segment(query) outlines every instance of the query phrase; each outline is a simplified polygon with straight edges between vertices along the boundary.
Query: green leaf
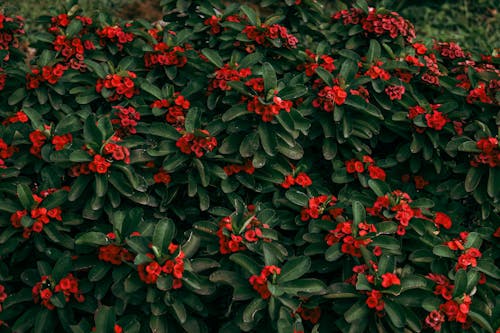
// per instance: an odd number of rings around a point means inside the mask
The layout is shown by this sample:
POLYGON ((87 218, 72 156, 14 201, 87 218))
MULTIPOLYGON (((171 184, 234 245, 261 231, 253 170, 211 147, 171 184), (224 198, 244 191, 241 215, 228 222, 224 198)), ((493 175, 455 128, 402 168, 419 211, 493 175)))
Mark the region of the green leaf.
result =
POLYGON ((8 104, 10 105, 14 105, 18 103, 24 99, 27 96, 26 89, 23 87, 16 89, 14 92, 9 95, 8 100, 8 104))
POLYGON ((149 327, 151 331, 151 332, 162 333, 168 333, 168 322, 161 316, 154 316, 154 315, 150 317, 149 323, 149 327))
POLYGON ((114 326, 116 322, 116 317, 114 308, 109 306, 102 305, 96 310, 95 315, 96 333, 109 333, 114 331, 114 326))
POLYGON ((83 234, 77 237, 75 241, 75 244, 80 245, 105 245, 109 244, 109 240, 105 233, 99 232, 91 231, 83 234))
POLYGON ((89 68, 91 72, 94 72, 99 78, 103 79, 105 78, 107 74, 105 70, 103 69, 102 65, 94 61, 87 58, 85 58, 84 61, 85 65, 86 63, 87 68, 89 68))
MULTIPOLYGON (((69 156, 70 161, 75 163, 88 162, 92 161, 92 157, 88 154, 88 152, 82 150, 79 150, 71 152, 70 157, 69 156)), ((79 178, 84 177, 86 176, 84 175, 80 176, 79 177, 79 178)))
POLYGON ((41 206, 46 207, 44 208, 51 209, 57 207, 61 205, 67 201, 68 193, 67 191, 63 190, 59 190, 57 191, 52 193, 48 196, 42 201, 41 206))
POLYGON ((88 274, 88 278, 90 282, 97 282, 104 278, 109 271, 111 270, 112 266, 107 263, 100 261, 99 261, 89 270, 88 274))
POLYGON ((86 143, 94 143, 98 146, 100 147, 103 141, 103 136, 96 124, 96 120, 94 116, 93 115, 89 115, 85 120, 83 133, 84 139, 86 143))
POLYGON ((141 82, 140 87, 141 90, 146 92, 148 93, 159 100, 163 99, 164 97, 162 92, 160 88, 146 80, 145 80, 141 82))
POLYGON ((353 201, 352 205, 353 213, 353 221, 355 225, 359 225, 358 224, 366 221, 366 210, 362 203, 358 201, 353 201))
POLYGON ((458 297, 463 296, 463 295, 466 290, 468 278, 467 280, 467 273, 464 269, 459 269, 455 274, 454 280, 453 297, 458 297))
POLYGON ((260 125, 259 123, 258 131, 261 143, 263 148, 267 155, 272 156, 276 155, 276 151, 277 141, 275 133, 272 129, 270 125, 265 123, 261 123, 260 125))
POLYGON ((108 180, 106 175, 102 174, 97 174, 96 172, 95 177, 95 193, 97 197, 102 197, 107 193, 108 185, 108 180))
POLYGON ((318 67, 317 67, 315 71, 318 76, 323 80, 326 85, 330 86, 333 84, 334 80, 334 78, 332 74, 322 67, 320 66, 318 67))
POLYGON ((239 149, 239 151, 242 157, 247 158, 251 157, 252 156, 256 153, 260 146, 260 141, 258 133, 254 131, 246 135, 242 142, 241 143, 239 149))
POLYGON ((284 292, 289 294, 296 295, 311 294, 320 295, 326 293, 327 286, 321 281, 317 279, 308 278, 306 279, 297 279, 292 281, 284 282, 279 284, 280 289, 284 292))
POLYGON ((33 333, 41 333, 50 332, 54 330, 55 322, 52 314, 53 312, 48 309, 44 308, 37 313, 35 320, 33 333))
POLYGON ((24 184, 18 184, 17 187, 17 197, 18 197, 21 204, 25 209, 30 210, 32 209, 35 203, 31 190, 28 185, 24 184))
POLYGON ((253 322, 255 320, 255 316, 257 312, 267 307, 267 304, 265 300, 259 297, 260 298, 254 298, 246 307, 243 312, 243 317, 242 317, 244 322, 249 323, 253 322))
POLYGON ((185 120, 185 127, 186 131, 192 133, 201 126, 201 117, 202 111, 200 108, 194 107, 187 112, 185 120))
POLYGON ((398 328, 403 328, 405 325, 406 319, 404 310, 401 305, 390 300, 386 299, 384 309, 393 325, 398 328))
POLYGON ((374 117, 383 121, 384 117, 381 112, 377 107, 370 103, 367 103, 361 96, 353 95, 349 94, 345 101, 345 104, 352 107, 366 115, 374 117))
POLYGON ((340 243, 336 243, 331 246, 325 251, 325 259, 330 262, 338 260, 338 259, 344 255, 345 254, 341 252, 340 247, 340 243))
POLYGON ((380 180, 370 179, 368 181, 368 185, 376 195, 380 197, 383 196, 388 193, 391 192, 390 187, 384 182, 380 180))
POLYGON ((367 54, 367 61, 368 63, 372 63, 376 60, 380 58, 381 54, 381 48, 380 44, 377 40, 373 39, 370 40, 370 45, 367 54))
POLYGON ((477 269, 478 270, 489 276, 494 278, 495 279, 500 279, 500 270, 493 262, 486 260, 478 260, 477 269))
POLYGON ((467 315, 467 316, 488 332, 493 333, 494 331, 493 327, 491 326, 490 322, 484 315, 473 310, 470 310, 467 315))
POLYGON ((168 248, 175 234, 175 226, 171 219, 162 219, 156 224, 153 235, 152 243, 157 249, 160 254, 164 255, 168 253, 168 248))
POLYGON ((285 191, 285 197, 291 202, 301 207, 306 207, 308 204, 309 199, 308 195, 298 190, 292 189, 285 191))
POLYGON ((300 85, 287 86, 281 90, 278 94, 278 96, 284 100, 292 100, 303 96, 307 94, 308 90, 306 86, 299 84, 300 85))
POLYGON ((268 93, 272 88, 272 90, 276 89, 277 85, 277 80, 276 73, 273 67, 270 63, 267 62, 263 64, 262 68, 263 72, 264 88, 266 93, 268 93))
POLYGON ((448 246, 444 245, 435 245, 433 249, 433 253, 439 257, 452 258, 454 259, 456 256, 455 254, 448 246))
POLYGON ((80 175, 73 183, 67 197, 68 201, 72 202, 77 200, 83 193, 89 183, 91 179, 91 177, 86 175, 80 175))
POLYGON ((232 254, 229 258, 230 260, 234 262, 240 266, 248 272, 253 275, 258 275, 260 271, 259 270, 260 265, 252 258, 240 252, 232 254))
POLYGON ((305 256, 296 257, 289 260, 282 266, 281 273, 278 277, 278 283, 288 282, 299 278, 308 272, 311 267, 311 261, 309 257, 305 256))
POLYGON ((205 56, 206 56, 209 61, 217 67, 221 69, 224 65, 223 61, 218 52, 212 49, 205 48, 200 52, 205 56))
POLYGON ((479 168, 471 167, 468 171, 465 179, 464 186, 465 184, 465 189, 467 192, 471 192, 475 190, 479 184, 483 173, 483 169, 479 168))
POLYGON ((348 323, 352 323, 358 321, 365 320, 365 318, 369 315, 370 311, 369 309, 363 301, 358 301, 349 308, 344 314, 344 318, 348 323))
POLYGON ((72 261, 71 257, 68 252, 58 259, 53 268, 51 274, 53 279, 57 281, 59 281, 67 275, 72 269, 72 261))
POLYGON ((350 59, 346 59, 342 64, 340 69, 339 76, 345 80, 345 82, 352 82, 358 70, 358 66, 356 61, 350 59))
POLYGON ((496 199, 496 200, 500 199, 500 168, 496 167, 494 168, 490 168, 489 171, 489 176, 487 186, 487 192, 490 197, 496 199))
POLYGON ((260 21, 257 16, 257 15, 253 9, 245 5, 242 5, 240 8, 243 13, 243 14, 247 16, 248 20, 251 24, 252 25, 260 27, 260 21))
POLYGON ((233 106, 225 112, 223 113, 222 117, 222 121, 227 122, 228 122, 244 115, 250 114, 249 113, 249 112, 246 108, 246 106, 241 104, 236 104, 238 105, 233 106))

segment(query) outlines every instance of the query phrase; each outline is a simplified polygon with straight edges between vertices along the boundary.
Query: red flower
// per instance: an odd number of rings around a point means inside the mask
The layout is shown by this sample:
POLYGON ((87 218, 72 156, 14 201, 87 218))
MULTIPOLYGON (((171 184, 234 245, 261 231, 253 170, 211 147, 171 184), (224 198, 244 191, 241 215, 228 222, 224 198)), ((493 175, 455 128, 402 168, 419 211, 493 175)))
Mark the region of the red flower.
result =
POLYGON ((446 229, 450 229, 452 225, 452 222, 450 217, 444 213, 440 212, 436 212, 435 219, 434 217, 434 222, 437 227, 442 226, 446 229))
POLYGON ((302 172, 295 177, 295 183, 305 188, 311 185, 312 185, 312 181, 308 175, 306 173, 302 172))
POLYGON ((445 317, 443 313, 437 310, 434 310, 430 313, 429 313, 425 319, 425 323, 430 327, 436 331, 440 331, 441 330, 441 326, 445 321, 445 317))
POLYGON ((385 171, 381 168, 373 165, 369 165, 368 168, 370 178, 375 179, 381 179, 379 180, 385 181, 386 177, 386 175, 385 171))
POLYGON ((295 180, 293 176, 289 174, 285 176, 285 180, 281 183, 281 186, 286 189, 287 189, 294 185, 295 184, 295 180))
POLYGON ((439 131, 443 129, 443 128, 450 120, 440 112, 435 110, 431 113, 425 115, 426 122, 428 127, 439 131))
POLYGON ((399 285, 401 284, 400 280, 396 274, 392 273, 384 273, 382 276, 382 284, 381 282, 382 287, 387 288, 393 285, 399 285))
POLYGON ((98 154, 97 153, 94 157, 93 161, 89 163, 89 167, 90 171, 101 174, 105 174, 110 166, 111 166, 111 163, 106 160, 105 158, 98 154))

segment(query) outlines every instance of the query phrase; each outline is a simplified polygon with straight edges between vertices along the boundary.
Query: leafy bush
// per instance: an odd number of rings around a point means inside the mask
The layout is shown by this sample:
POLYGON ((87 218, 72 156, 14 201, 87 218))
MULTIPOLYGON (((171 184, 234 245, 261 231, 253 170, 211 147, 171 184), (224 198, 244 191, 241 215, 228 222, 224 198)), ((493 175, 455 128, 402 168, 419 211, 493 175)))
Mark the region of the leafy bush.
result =
POLYGON ((166 26, 151 27, 145 21, 116 23, 102 14, 96 18, 82 16, 75 7, 57 16, 44 18, 48 31, 34 34, 37 56, 28 63, 19 48, 24 34, 21 19, 0 16, 1 41, 0 162, 0 316, 2 332, 216 332, 386 332, 453 331, 494 332, 500 325, 499 267, 500 151, 497 137, 499 93, 498 58, 470 54, 453 43, 425 45, 416 41, 412 24, 384 8, 371 9, 361 0, 354 9, 340 6, 328 13, 315 1, 287 1, 270 7, 276 15, 260 18, 250 6, 224 5, 214 1, 167 1, 166 26))

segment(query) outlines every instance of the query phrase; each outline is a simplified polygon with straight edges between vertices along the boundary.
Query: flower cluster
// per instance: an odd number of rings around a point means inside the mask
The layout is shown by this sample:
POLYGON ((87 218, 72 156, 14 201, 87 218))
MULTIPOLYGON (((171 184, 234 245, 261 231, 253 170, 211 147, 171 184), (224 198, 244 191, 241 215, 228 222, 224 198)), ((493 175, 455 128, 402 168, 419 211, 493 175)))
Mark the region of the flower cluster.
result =
POLYGON ((500 151, 498 143, 498 139, 494 137, 486 137, 488 138, 483 138, 477 141, 476 144, 477 148, 481 150, 481 153, 475 155, 473 160, 469 163, 474 167, 478 167, 481 165, 486 165, 491 168, 496 167, 500 165, 500 151))
POLYGON ((124 261, 129 262, 134 260, 134 255, 126 249, 119 245, 113 244, 108 244, 110 245, 101 246, 99 249, 98 259, 103 261, 108 262, 114 265, 121 265, 124 261))
POLYGON ((341 252, 356 257, 360 257, 362 256, 360 248, 371 243, 372 239, 365 237, 370 233, 374 233, 377 231, 375 225, 362 222, 357 225, 359 238, 355 238, 352 227, 353 222, 349 220, 347 221, 338 223, 335 229, 329 231, 329 232, 324 238, 327 245, 330 246, 341 242, 341 252))
POLYGON ((312 181, 308 175, 304 172, 299 172, 295 177, 291 174, 289 174, 285 176, 285 180, 280 184, 283 188, 287 189, 294 185, 299 185, 305 188, 311 185, 312 185, 312 181))
POLYGON ((332 15, 333 20, 342 20, 343 25, 361 25, 364 31, 377 36, 388 35, 393 39, 399 36, 404 37, 410 44, 415 37, 415 31, 413 25, 395 12, 385 13, 377 13, 376 8, 369 8, 368 14, 365 14, 360 8, 352 8, 348 10, 342 10, 332 15))
POLYGON ((38 130, 35 130, 29 134, 29 138, 32 144, 30 151, 31 154, 39 158, 40 158, 41 147, 44 145, 47 138, 43 133, 43 132, 37 129, 38 130))
POLYGON ((459 58, 465 58, 465 55, 466 56, 464 52, 458 44, 451 42, 439 42, 434 45, 434 48, 439 52, 442 57, 452 60, 459 58))
POLYGON ((93 157, 93 161, 89 162, 88 165, 88 169, 92 172, 96 173, 103 174, 107 173, 108 169, 111 165, 111 163, 105 158, 101 155, 96 153, 93 157))
POLYGON ((300 214, 302 221, 307 221, 310 219, 317 219, 321 217, 321 219, 330 220, 335 218, 342 214, 343 210, 342 208, 334 207, 334 206, 337 201, 337 197, 330 195, 322 195, 308 199, 308 207, 303 207, 300 214))
POLYGON ((306 76, 310 77, 314 75, 318 66, 323 68, 330 73, 334 71, 336 68, 334 64, 334 60, 331 56, 325 55, 320 56, 315 54, 310 50, 306 48, 305 52, 306 52, 308 62, 298 65, 296 69, 300 71, 305 70, 306 76))
MULTIPOLYGON (((420 114, 426 120, 427 127, 438 131, 442 130, 446 124, 450 122, 450 119, 444 114, 438 110, 441 104, 430 104, 429 106, 430 110, 418 105, 417 106, 409 107, 408 114, 408 118, 412 120, 416 118, 419 119, 420 114)), ((419 127, 415 125, 417 133, 421 133, 425 131, 425 128, 419 127)))
POLYGON ((332 87, 328 86, 323 87, 318 93, 318 97, 313 100, 312 105, 317 108, 320 108, 327 112, 333 112, 335 105, 339 106, 344 104, 345 100, 347 97, 347 92, 339 86, 336 85, 332 87))
POLYGON ((120 138, 131 134, 136 134, 136 128, 137 124, 140 119, 140 114, 135 108, 131 106, 127 107, 117 105, 112 108, 116 110, 114 114, 117 118, 112 119, 111 123, 118 126, 117 134, 120 138))
POLYGON ((290 49, 295 48, 298 42, 297 38, 288 32, 287 28, 278 24, 267 25, 268 24, 263 24, 259 27, 251 25, 247 25, 242 31, 243 34, 246 34, 247 38, 255 42, 260 45, 268 47, 272 45, 277 45, 276 42, 278 42, 280 46, 283 46, 290 49), (272 44, 269 40, 273 40, 272 44))
POLYGON ((269 229, 269 225, 261 223, 253 214, 253 211, 249 210, 250 215, 244 223, 244 229, 239 232, 235 232, 233 229, 232 220, 229 216, 221 219, 217 233, 216 233, 219 239, 220 254, 229 254, 235 252, 241 251, 246 249, 245 243, 255 243, 260 240, 269 241, 263 236, 262 229, 269 229))
POLYGON ((35 89, 39 87, 41 82, 46 82, 50 84, 56 84, 63 75, 68 68, 68 66, 63 64, 57 64, 53 66, 44 66, 41 71, 37 68, 31 69, 31 73, 26 74, 26 87, 30 90, 35 89))
POLYGON ((23 237, 27 239, 30 237, 32 232, 38 233, 42 232, 44 226, 54 220, 58 221, 62 221, 62 211, 60 207, 56 207, 49 209, 42 207, 38 207, 43 200, 43 198, 35 194, 32 194, 36 207, 29 210, 19 210, 11 214, 10 220, 11 224, 14 228, 23 228, 23 237))
POLYGON ((160 168, 157 173, 156 172, 153 176, 155 183, 160 184, 158 183, 165 184, 169 184, 171 181, 171 176, 162 168, 160 168))
POLYGON ((405 87, 401 85, 402 86, 397 86, 393 85, 395 86, 389 86, 385 88, 385 93, 389 96, 390 100, 401 100, 403 95, 405 92, 405 87))
POLYGON ((244 164, 232 164, 224 166, 224 172, 229 176, 242 172, 244 172, 250 175, 254 173, 255 172, 255 168, 253 165, 251 160, 247 160, 244 164))
POLYGON ((264 122, 270 122, 283 110, 289 113, 293 104, 291 101, 283 100, 280 97, 276 96, 273 97, 272 103, 267 104, 263 104, 258 96, 253 96, 247 103, 247 110, 260 116, 264 122))
POLYGON ((208 91, 212 91, 215 89, 219 89, 224 91, 228 91, 232 89, 228 84, 228 82, 239 81, 242 79, 246 78, 252 74, 251 69, 249 68, 244 68, 236 69, 238 65, 231 66, 231 64, 224 64, 223 68, 220 68, 215 71, 215 75, 208 87, 208 91))
POLYGON ((469 267, 477 267, 477 259, 481 257, 482 253, 476 248, 471 247, 466 249, 464 246, 468 236, 467 232, 460 233, 460 238, 454 239, 450 241, 446 242, 446 244, 451 250, 458 251, 462 251, 458 259, 455 269, 457 271, 461 269, 465 270, 469 267))
POLYGON ((210 26, 210 34, 215 35, 219 34, 222 30, 220 25, 221 21, 225 20, 227 22, 239 22, 241 21, 239 16, 237 15, 230 15, 224 18, 215 16, 216 15, 211 15, 213 16, 209 17, 203 21, 203 25, 210 26))
POLYGON ((488 95, 487 91, 487 87, 484 82, 479 82, 475 88, 470 90, 468 95, 466 99, 467 103, 471 104, 477 101, 478 99, 481 103, 485 103, 490 104, 494 103, 492 98, 488 95))
POLYGON ((7 144, 4 140, 0 138, 0 168, 6 167, 5 166, 5 162, 4 160, 9 158, 13 156, 14 153, 18 150, 17 147, 10 145, 7 144))
POLYGON ((8 296, 6 292, 5 291, 5 286, 0 284, 0 311, 2 311, 2 308, 1 303, 5 302, 5 300, 6 300, 8 296))
POLYGON ((72 296, 77 302, 81 303, 84 302, 85 298, 79 289, 79 284, 78 279, 75 278, 71 272, 68 275, 64 277, 56 284, 55 283, 51 276, 42 276, 40 281, 35 284, 32 289, 32 296, 35 303, 40 303, 49 310, 53 310, 55 307, 50 298, 56 293, 62 293, 66 302, 70 301, 72 296))
POLYGON ((384 81, 388 81, 391 77, 390 73, 380 67, 384 64, 383 63, 382 61, 376 61, 365 73, 365 75, 370 77, 371 79, 375 79, 379 78, 384 81))
POLYGON ((185 47, 177 46, 171 47, 163 42, 161 42, 154 45, 154 52, 147 52, 144 57, 145 67, 152 67, 156 65, 165 66, 173 66, 181 68, 187 63, 187 58, 185 55, 186 49, 185 47))
POLYGON ((367 207, 366 210, 369 215, 373 216, 377 216, 385 220, 395 219, 398 223, 396 234, 401 236, 405 235, 408 226, 411 219, 415 217, 423 218, 422 211, 418 208, 411 208, 409 204, 412 200, 408 194, 399 190, 396 190, 391 193, 377 198, 372 207, 367 207))
POLYGON ((345 162, 346 169, 347 173, 354 174, 360 174, 367 170, 371 179, 379 179, 385 181, 386 177, 385 171, 381 168, 375 165, 375 161, 370 156, 366 155, 362 157, 362 161, 354 158, 345 162))
POLYGON ((279 267, 272 265, 266 266, 261 271, 260 275, 253 275, 248 279, 254 290, 255 290, 259 293, 262 299, 267 299, 272 295, 267 286, 268 277, 272 275, 273 279, 282 272, 279 267))
POLYGON ((162 274, 173 277, 172 286, 173 289, 178 289, 182 287, 182 280, 184 269, 184 260, 185 256, 183 251, 179 249, 179 246, 172 243, 168 246, 168 251, 171 256, 171 259, 167 259, 162 265, 154 259, 154 255, 148 253, 147 255, 152 261, 146 264, 141 264, 137 266, 139 277, 140 279, 147 284, 154 284, 162 274))
MULTIPOLYGON (((7 50, 7 51, 11 48, 20 48, 19 35, 25 34, 23 29, 24 23, 23 18, 19 16, 14 17, 10 17, 6 16, 2 13, 0 13, 0 50, 7 50)), ((3 60, 9 60, 9 54, 7 54, 3 60)))
POLYGON ((2 91, 4 89, 6 81, 7 76, 3 69, 1 67, 0 69, 0 91, 2 91))
POLYGON ((29 119, 25 113, 21 110, 19 111, 17 111, 14 115, 9 117, 4 120, 3 120, 1 124, 4 126, 11 124, 18 123, 18 122, 22 123, 26 123, 30 120, 29 119))
POLYGON ((449 280, 445 275, 430 273, 426 277, 436 283, 434 294, 439 295, 445 300, 445 303, 439 305, 439 310, 434 310, 426 317, 425 322, 428 326, 437 331, 441 330, 441 325, 445 320, 446 318, 451 322, 455 321, 461 323, 465 329, 468 321, 467 315, 469 311, 472 300, 470 296, 465 294, 459 298, 453 298, 452 294, 455 286, 451 284, 449 280))
POLYGON ((54 146, 54 150, 59 151, 65 149, 67 145, 72 143, 73 138, 71 133, 65 133, 67 134, 59 135, 54 135, 52 138, 51 142, 54 146))
POLYGON ((109 101, 116 101, 122 98, 122 97, 131 98, 135 95, 139 94, 139 90, 135 86, 134 80, 137 76, 134 72, 128 71, 124 75, 116 74, 109 74, 103 79, 98 79, 96 83, 96 93, 102 93, 105 98, 109 101))
POLYGON ((100 38, 100 42, 101 46, 105 46, 107 41, 117 45, 118 50, 123 50, 124 45, 133 41, 135 37, 133 33, 125 32, 122 27, 116 26, 108 26, 101 29, 96 29, 96 33, 100 38))
POLYGON ((168 99, 156 100, 151 104, 151 108, 166 109, 165 117, 167 122, 168 123, 176 127, 180 127, 184 126, 185 116, 186 111, 190 108, 190 102, 183 96, 176 92, 172 99, 168 99))
POLYGON ((217 145, 217 141, 215 137, 211 136, 207 130, 198 130, 199 133, 196 135, 193 133, 185 133, 182 137, 177 140, 176 145, 184 154, 189 154, 194 153, 197 158, 201 157, 207 152, 211 152, 217 145))
POLYGON ((295 313, 299 314, 302 319, 302 320, 311 322, 312 324, 316 324, 319 320, 321 316, 321 308, 318 306, 312 308, 310 307, 305 307, 301 304, 297 309, 295 313))

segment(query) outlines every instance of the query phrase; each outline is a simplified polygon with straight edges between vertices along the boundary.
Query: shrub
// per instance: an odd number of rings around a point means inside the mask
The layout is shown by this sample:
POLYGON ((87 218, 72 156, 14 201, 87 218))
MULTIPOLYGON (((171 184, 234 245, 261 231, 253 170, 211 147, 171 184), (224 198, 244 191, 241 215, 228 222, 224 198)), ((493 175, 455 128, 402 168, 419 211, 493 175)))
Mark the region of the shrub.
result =
POLYGON ((353 9, 340 5, 330 14, 315 1, 287 1, 270 7, 275 14, 261 19, 250 6, 223 5, 217 1, 167 1, 166 25, 153 27, 144 22, 115 22, 104 15, 93 18, 82 16, 77 7, 45 20, 48 31, 35 34, 37 54, 28 64, 19 48, 24 33, 21 19, 0 15, 1 43, 0 160, 0 296, 2 332, 70 332, 241 332, 342 332, 495 331, 500 325, 498 284, 500 175, 497 114, 499 101, 498 58, 470 54, 453 43, 419 44, 410 21, 383 8, 372 9, 360 0, 353 9))

